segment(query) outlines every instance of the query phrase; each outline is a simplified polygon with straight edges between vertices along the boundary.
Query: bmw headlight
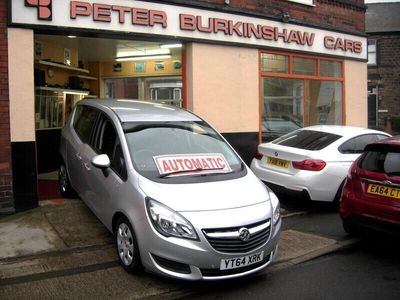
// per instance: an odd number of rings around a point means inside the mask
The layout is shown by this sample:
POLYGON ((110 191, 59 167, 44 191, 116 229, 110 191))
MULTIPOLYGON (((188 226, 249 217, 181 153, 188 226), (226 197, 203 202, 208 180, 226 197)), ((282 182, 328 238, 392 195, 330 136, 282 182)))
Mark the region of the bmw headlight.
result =
POLYGON ((268 188, 268 190, 270 197, 272 208, 273 214, 272 218, 274 226, 275 225, 276 225, 280 219, 281 215, 280 214, 280 204, 279 200, 273 191, 268 188))
POLYGON ((168 207, 153 199, 147 198, 146 204, 149 216, 154 227, 159 233, 167 237, 171 236, 196 240, 198 240, 197 234, 192 225, 182 216, 168 207))

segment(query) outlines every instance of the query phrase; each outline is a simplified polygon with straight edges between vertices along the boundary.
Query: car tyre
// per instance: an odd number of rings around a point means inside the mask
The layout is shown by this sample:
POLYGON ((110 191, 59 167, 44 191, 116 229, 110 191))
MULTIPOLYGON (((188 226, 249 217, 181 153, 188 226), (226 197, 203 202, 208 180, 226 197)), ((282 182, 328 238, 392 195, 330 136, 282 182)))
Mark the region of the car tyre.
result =
POLYGON ((125 270, 130 273, 140 273, 143 269, 141 261, 140 256, 137 240, 132 227, 130 223, 126 217, 121 217, 117 222, 115 227, 115 231, 114 235, 118 258, 120 263, 125 270))
POLYGON ((358 227, 353 223, 348 220, 342 220, 343 230, 344 228, 345 232, 351 236, 358 236, 360 233, 360 231, 358 227))
POLYGON ((65 198, 73 198, 77 196, 77 195, 70 182, 68 173, 66 167, 64 163, 62 163, 59 168, 58 175, 59 188, 62 196, 65 198))
POLYGON ((334 210, 338 210, 340 206, 340 203, 342 191, 345 183, 345 180, 343 180, 338 189, 335 195, 335 197, 332 203, 333 207, 334 210))

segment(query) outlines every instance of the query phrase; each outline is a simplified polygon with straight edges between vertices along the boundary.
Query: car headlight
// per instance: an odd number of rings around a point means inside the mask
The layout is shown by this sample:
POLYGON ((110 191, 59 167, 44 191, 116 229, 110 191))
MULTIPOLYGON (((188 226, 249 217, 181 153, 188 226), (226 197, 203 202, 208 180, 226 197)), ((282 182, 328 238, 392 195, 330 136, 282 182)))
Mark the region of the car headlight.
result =
POLYGON ((268 190, 270 197, 272 208, 273 213, 272 220, 274 225, 276 225, 280 219, 281 215, 280 214, 280 204, 279 200, 273 191, 268 188, 268 190))
POLYGON ((182 238, 197 240, 199 239, 196 232, 190 222, 186 220, 183 216, 157 201, 153 199, 147 198, 146 204, 148 212, 151 222, 156 230, 161 234, 168 237, 172 236, 182 238))

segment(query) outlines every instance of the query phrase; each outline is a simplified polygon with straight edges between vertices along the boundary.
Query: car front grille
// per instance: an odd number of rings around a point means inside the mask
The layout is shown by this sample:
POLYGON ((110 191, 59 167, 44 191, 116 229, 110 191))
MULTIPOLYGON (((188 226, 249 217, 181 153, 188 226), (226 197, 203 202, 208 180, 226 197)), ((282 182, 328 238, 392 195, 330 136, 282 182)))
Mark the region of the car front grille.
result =
POLYGON ((246 253, 255 249, 264 244, 268 241, 270 234, 271 227, 271 223, 270 219, 260 222, 244 226, 235 227, 227 228, 207 229, 203 229, 203 233, 212 247, 216 250, 221 252, 228 253, 246 253), (243 241, 240 237, 239 231, 243 228, 246 228, 250 232, 250 236, 248 240, 243 241))

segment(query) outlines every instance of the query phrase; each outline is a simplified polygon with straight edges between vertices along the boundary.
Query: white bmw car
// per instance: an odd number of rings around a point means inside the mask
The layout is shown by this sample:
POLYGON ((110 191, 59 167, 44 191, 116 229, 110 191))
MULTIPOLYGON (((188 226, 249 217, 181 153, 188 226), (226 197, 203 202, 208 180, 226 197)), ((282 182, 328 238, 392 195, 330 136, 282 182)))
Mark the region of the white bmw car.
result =
POLYGON ((380 140, 391 136, 385 132, 363 128, 331 125, 319 125, 302 128, 287 134, 271 142, 260 144, 251 165, 253 172, 265 183, 276 192, 301 195, 314 201, 335 202, 339 201, 341 190, 349 168, 352 163, 362 152, 368 143, 380 140))

